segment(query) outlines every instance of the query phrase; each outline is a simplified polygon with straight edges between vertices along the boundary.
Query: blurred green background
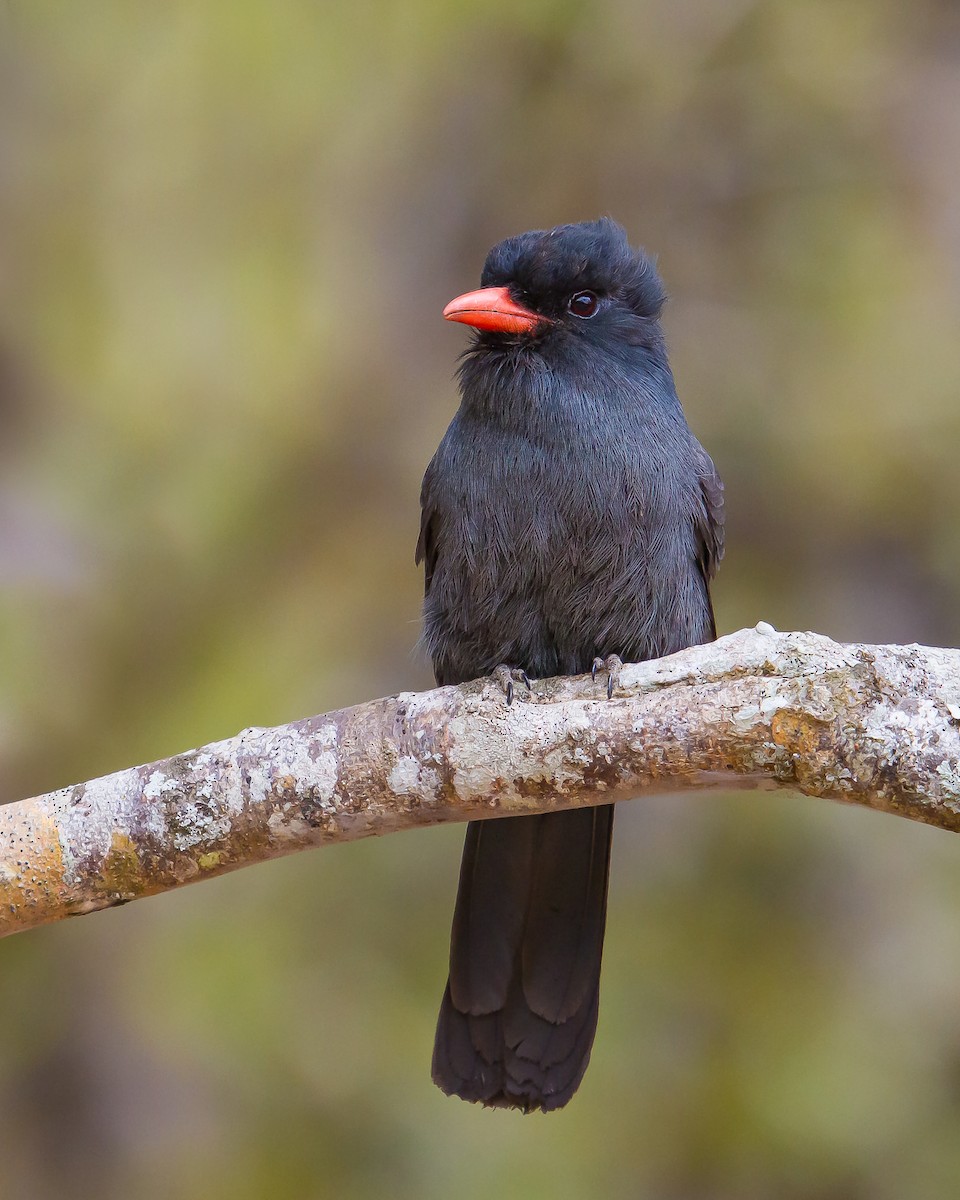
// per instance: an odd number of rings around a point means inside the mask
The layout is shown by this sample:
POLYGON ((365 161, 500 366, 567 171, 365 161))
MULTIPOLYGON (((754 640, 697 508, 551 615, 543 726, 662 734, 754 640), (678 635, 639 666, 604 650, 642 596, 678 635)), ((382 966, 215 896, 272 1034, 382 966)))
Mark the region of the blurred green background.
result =
MULTIPOLYGON (((13 800, 233 734, 431 682, 416 651, 421 578, 413 563, 420 475, 456 405, 452 370, 467 335, 438 316, 448 298, 475 285, 487 246, 524 229, 611 213, 658 257, 672 297, 665 323, 686 414, 728 483, 728 554, 715 591, 721 632, 763 620, 852 640, 960 643, 960 9, 945 0, 661 0, 482 0, 67 2, 4 0, 0 15, 0 797, 13 800)), ((545 1118, 484 1111, 442 1097, 428 1077, 463 830, 445 827, 311 853, 0 944, 0 1200, 74 1197, 452 1197, 892 1200, 960 1194, 960 842, 946 833, 806 799, 755 795, 672 798, 623 807, 618 819, 599 1037, 582 1090, 567 1110, 545 1118)))

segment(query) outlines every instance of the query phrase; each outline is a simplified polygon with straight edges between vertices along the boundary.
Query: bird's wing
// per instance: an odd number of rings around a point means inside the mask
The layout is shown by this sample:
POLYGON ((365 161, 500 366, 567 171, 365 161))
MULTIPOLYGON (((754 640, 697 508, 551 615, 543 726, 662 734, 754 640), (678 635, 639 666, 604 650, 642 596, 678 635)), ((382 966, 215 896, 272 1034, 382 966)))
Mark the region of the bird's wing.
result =
POLYGON ((437 545, 436 539, 438 516, 432 496, 433 486, 434 465, 431 461, 424 476, 421 491, 421 523, 415 558, 417 564, 424 562, 424 595, 429 594, 436 559, 437 545))
POLYGON ((709 583, 715 575, 724 551, 724 491, 723 484, 709 455, 698 445, 697 463, 701 502, 695 516, 698 550, 698 561, 705 579, 709 583))
POLYGON ((717 636, 712 602, 709 592, 709 585, 716 573, 724 551, 724 491, 722 482, 708 454, 698 444, 696 457, 699 488, 699 500, 695 514, 696 551, 697 561, 703 580, 709 620, 709 639, 717 636))

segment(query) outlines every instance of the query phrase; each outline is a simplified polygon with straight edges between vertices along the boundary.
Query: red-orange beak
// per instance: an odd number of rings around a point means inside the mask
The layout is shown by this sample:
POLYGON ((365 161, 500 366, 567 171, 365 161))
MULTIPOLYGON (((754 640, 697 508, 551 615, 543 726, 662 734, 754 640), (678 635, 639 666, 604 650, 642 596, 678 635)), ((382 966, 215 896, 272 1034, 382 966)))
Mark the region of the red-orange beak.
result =
POLYGON ((546 320, 542 316, 514 301, 506 287, 488 287, 459 296, 446 305, 442 313, 445 319, 466 324, 479 329, 507 333, 531 333, 546 320))

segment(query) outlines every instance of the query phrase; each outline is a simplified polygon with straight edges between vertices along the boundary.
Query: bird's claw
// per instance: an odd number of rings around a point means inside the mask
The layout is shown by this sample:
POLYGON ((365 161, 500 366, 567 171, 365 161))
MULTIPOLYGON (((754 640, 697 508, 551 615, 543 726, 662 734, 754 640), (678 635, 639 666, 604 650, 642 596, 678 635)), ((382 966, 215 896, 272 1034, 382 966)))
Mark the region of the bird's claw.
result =
POLYGON ((505 664, 500 664, 492 673, 492 677, 502 689, 506 697, 506 702, 508 706, 512 705, 514 694, 514 683, 522 683, 526 688, 528 693, 532 692, 530 681, 525 671, 521 668, 512 668, 505 664))
POLYGON ((621 658, 615 654, 611 654, 604 659, 597 657, 593 660, 591 671, 592 681, 596 681, 598 672, 603 671, 607 672, 607 698, 611 699, 615 689, 619 684, 619 678, 623 665, 621 658))

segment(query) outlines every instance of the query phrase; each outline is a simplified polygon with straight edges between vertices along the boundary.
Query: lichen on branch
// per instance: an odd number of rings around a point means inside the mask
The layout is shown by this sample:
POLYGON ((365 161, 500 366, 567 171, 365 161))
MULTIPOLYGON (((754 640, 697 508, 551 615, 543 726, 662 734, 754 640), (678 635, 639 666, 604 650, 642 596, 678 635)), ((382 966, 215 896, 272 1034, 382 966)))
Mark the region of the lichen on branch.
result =
POLYGON ((614 698, 587 677, 542 680, 507 707, 502 690, 490 680, 394 696, 271 729, 253 729, 182 755, 0 807, 0 936, 151 895, 297 850, 424 825, 617 801, 663 791, 750 787, 781 788, 887 811, 951 830, 960 829, 960 651, 915 646, 845 645, 811 633, 780 633, 761 625, 659 660, 624 666, 614 698))

